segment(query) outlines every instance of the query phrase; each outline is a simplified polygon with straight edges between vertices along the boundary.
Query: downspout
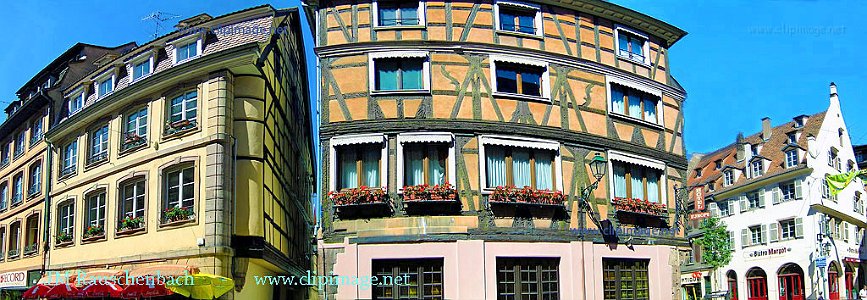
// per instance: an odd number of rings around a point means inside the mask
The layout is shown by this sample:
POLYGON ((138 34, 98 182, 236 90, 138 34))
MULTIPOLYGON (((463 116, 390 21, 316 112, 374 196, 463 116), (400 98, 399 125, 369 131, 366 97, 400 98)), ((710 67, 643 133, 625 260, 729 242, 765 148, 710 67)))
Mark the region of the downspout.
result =
POLYGON ((51 193, 51 186, 52 178, 51 171, 53 166, 52 162, 54 145, 46 140, 43 134, 43 139, 47 145, 46 154, 46 166, 45 168, 46 176, 44 203, 44 222, 43 245, 43 264, 41 270, 42 276, 46 275, 46 270, 50 261, 50 241, 49 237, 50 233, 51 193))

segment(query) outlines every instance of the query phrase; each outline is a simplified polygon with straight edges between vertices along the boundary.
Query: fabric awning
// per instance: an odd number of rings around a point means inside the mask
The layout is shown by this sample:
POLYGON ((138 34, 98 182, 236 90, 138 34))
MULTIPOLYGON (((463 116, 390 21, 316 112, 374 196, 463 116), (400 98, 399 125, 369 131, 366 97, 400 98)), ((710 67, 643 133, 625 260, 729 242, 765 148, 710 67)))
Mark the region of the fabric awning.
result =
POLYGON ((491 58, 494 61, 510 63, 526 65, 536 67, 547 67, 547 63, 543 61, 539 60, 535 60, 529 59, 522 57, 506 55, 492 55, 491 58))
POLYGON ((425 132, 423 133, 419 133, 399 134, 397 139, 399 143, 450 143, 454 140, 450 133, 425 132))
POLYGON ((129 272, 129 277, 140 277, 155 276, 158 274, 161 276, 171 276, 175 277, 195 274, 199 274, 199 268, 194 266, 184 265, 170 265, 167 264, 163 265, 156 265, 145 267, 135 269, 129 272))
POLYGON ((368 144, 385 143, 385 136, 382 134, 360 134, 358 135, 350 135, 332 138, 330 142, 331 146, 340 146, 349 145, 364 144, 368 144))
POLYGON ((117 278, 121 278, 126 276, 126 270, 97 270, 93 271, 89 271, 75 277, 76 286, 77 285, 81 286, 85 284, 88 284, 94 281, 103 280, 109 279, 113 277, 117 278))
POLYGON ((656 169, 663 171, 665 170, 665 164, 661 162, 654 160, 632 156, 627 154, 615 152, 611 151, 608 155, 608 159, 612 161, 618 161, 627 163, 646 167, 656 169))
POLYGON ((614 83, 622 86, 634 89, 648 93, 654 95, 660 96, 663 92, 661 90, 642 84, 624 79, 609 76, 607 80, 611 83, 614 83))
POLYGON ((380 58, 427 58, 429 54, 425 51, 389 51, 387 52, 376 52, 370 53, 371 58, 375 59, 380 58))
POLYGON ((487 145, 492 145, 516 147, 534 149, 548 150, 555 151, 559 151, 560 145, 558 142, 552 141, 529 138, 520 138, 500 136, 481 136, 481 143, 487 145))

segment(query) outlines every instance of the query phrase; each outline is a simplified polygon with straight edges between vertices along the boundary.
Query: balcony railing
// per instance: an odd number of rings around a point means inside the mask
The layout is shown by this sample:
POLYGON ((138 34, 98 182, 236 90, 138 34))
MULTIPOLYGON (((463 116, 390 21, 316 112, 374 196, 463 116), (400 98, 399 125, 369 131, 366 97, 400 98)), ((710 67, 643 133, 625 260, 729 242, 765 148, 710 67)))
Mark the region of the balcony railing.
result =
POLYGON ((67 166, 62 168, 62 169, 60 172, 60 176, 61 178, 69 176, 75 173, 76 172, 76 168, 77 166, 73 164, 74 165, 67 166))
POLYGON ((171 123, 167 123, 165 129, 165 135, 171 135, 177 133, 182 132, 193 129, 197 127, 197 120, 179 120, 171 123))
POLYGON ((124 151, 132 149, 137 148, 146 144, 147 142, 146 137, 140 136, 136 134, 132 133, 127 133, 121 148, 122 151, 124 151))
POLYGON ((11 206, 16 206, 22 203, 23 197, 23 195, 19 194, 13 194, 13 196, 11 200, 11 206))

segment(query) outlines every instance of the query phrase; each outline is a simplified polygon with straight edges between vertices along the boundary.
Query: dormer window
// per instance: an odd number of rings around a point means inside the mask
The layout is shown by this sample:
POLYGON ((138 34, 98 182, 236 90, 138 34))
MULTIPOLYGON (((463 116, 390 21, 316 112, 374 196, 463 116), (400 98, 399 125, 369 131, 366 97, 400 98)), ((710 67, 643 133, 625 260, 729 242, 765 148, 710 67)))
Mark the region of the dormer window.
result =
POLYGON ((140 79, 147 76, 151 74, 153 70, 154 56, 150 52, 146 52, 137 56, 130 60, 128 66, 131 70, 130 72, 133 81, 140 79))
POLYGON ((702 175, 702 169, 700 168, 696 168, 695 171, 695 176, 696 178, 700 178, 702 175))
POLYGON ((763 175, 764 170, 763 161, 762 159, 756 159, 751 163, 751 167, 752 177, 754 178, 763 175))
POLYGON ((715 183, 713 182, 711 182, 707 184, 709 192, 710 191, 714 191, 715 189, 715 183))
POLYGON ((100 98, 105 96, 109 94, 113 91, 114 85, 114 78, 115 77, 111 76, 103 80, 98 83, 98 97, 100 98))
POLYGON ((177 40, 171 43, 175 46, 174 53, 174 63, 176 64, 181 63, 196 57, 202 53, 202 40, 199 36, 195 35, 191 35, 177 40))
POLYGON ((760 145, 751 145, 751 150, 752 156, 758 156, 760 151, 759 146, 760 145))
POLYGON ((66 107, 67 111, 67 116, 71 116, 79 111, 83 108, 84 100, 84 91, 79 91, 78 93, 72 94, 72 96, 67 98, 67 103, 66 107))
POLYGON ((722 164, 722 160, 716 160, 715 163, 715 169, 719 170, 720 168, 721 170, 722 164))
POLYGON ((797 149, 794 149, 786 151, 786 158, 785 162, 786 168, 789 168, 794 167, 798 165, 799 158, 798 157, 798 151, 797 149))
POLYGON ((806 116, 799 116, 794 119, 795 122, 794 127, 797 128, 802 128, 804 125, 806 116))
POLYGON ((797 134, 794 132, 792 132, 787 134, 787 143, 792 144, 796 144, 797 142, 797 134))
POLYGON ((723 182, 724 186, 731 186, 734 182, 734 173, 732 170, 728 170, 723 173, 723 177, 724 181, 723 182))

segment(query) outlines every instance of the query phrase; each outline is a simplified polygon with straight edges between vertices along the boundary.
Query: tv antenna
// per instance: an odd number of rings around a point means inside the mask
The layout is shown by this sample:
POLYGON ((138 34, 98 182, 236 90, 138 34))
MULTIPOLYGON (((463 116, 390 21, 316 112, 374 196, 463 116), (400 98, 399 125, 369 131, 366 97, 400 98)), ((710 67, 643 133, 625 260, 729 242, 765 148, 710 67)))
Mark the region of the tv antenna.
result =
POLYGON ((141 20, 145 21, 148 20, 153 20, 155 25, 155 30, 153 36, 154 40, 159 36, 163 28, 162 22, 167 21, 173 19, 180 18, 180 16, 174 14, 157 11, 146 16, 141 20))

